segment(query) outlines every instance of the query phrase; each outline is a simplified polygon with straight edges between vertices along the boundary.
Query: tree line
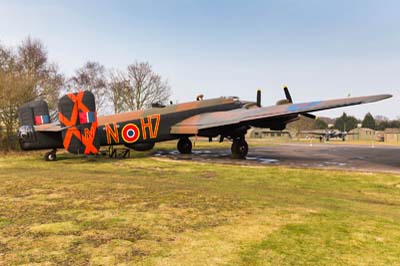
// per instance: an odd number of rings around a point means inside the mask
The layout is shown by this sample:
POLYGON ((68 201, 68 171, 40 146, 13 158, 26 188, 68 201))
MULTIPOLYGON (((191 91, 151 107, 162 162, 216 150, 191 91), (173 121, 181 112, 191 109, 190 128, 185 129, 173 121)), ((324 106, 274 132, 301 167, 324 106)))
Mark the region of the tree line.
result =
POLYGON ((400 120, 391 120, 383 116, 378 116, 374 117, 371 113, 367 113, 363 119, 361 120, 353 116, 343 113, 342 116, 335 118, 321 117, 316 120, 308 119, 310 118, 301 117, 300 120, 294 122, 289 124, 287 128, 298 132, 308 130, 325 130, 329 128, 329 125, 332 125, 334 129, 342 131, 350 131, 358 127, 360 123, 362 128, 369 128, 375 130, 384 130, 387 128, 400 128, 400 120))
POLYGON ((60 95, 69 92, 75 92, 81 90, 89 90, 95 95, 97 110, 100 115, 143 109, 155 102, 165 103, 171 94, 171 89, 167 81, 154 71, 151 65, 147 62, 134 62, 122 70, 108 69, 97 61, 88 61, 82 67, 78 68, 72 76, 67 76, 62 73, 55 62, 50 61, 47 50, 41 40, 28 37, 21 42, 17 47, 9 47, 0 43, 0 149, 17 149, 16 131, 19 125, 17 111, 19 106, 25 102, 42 99, 48 102, 50 109, 56 110, 58 101, 60 95))
POLYGON ((378 116, 374 117, 370 112, 366 114, 363 120, 360 120, 352 116, 348 116, 345 112, 343 115, 335 120, 334 127, 342 131, 349 131, 355 128, 360 124, 362 128, 367 128, 375 130, 384 130, 387 128, 400 128, 400 120, 390 120, 383 116, 378 116))

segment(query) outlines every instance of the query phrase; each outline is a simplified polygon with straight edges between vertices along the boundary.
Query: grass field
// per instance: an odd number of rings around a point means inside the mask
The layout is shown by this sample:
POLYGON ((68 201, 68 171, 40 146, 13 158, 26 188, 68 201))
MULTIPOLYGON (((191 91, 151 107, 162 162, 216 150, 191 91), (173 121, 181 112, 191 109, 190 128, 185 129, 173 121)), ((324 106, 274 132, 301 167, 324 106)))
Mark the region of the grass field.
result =
POLYGON ((36 154, 21 155, 1 155, 0 163, 0 265, 240 265, 400 265, 400 176, 389 174, 353 173, 334 171, 289 169, 280 167, 248 167, 172 161, 147 157, 116 160, 101 158, 80 158, 69 155, 60 155, 57 162, 45 162, 36 154))

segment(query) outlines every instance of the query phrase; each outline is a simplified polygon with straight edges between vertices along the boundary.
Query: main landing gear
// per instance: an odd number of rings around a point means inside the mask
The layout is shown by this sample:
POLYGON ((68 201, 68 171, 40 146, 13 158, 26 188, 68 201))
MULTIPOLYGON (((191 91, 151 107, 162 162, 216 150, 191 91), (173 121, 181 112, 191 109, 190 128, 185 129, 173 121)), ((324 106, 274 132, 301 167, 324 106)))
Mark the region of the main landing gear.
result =
POLYGON ((233 142, 231 147, 232 157, 235 159, 245 159, 248 153, 248 145, 245 139, 246 138, 241 137, 239 138, 237 138, 233 139, 233 142))
POLYGON ((51 151, 46 153, 44 157, 45 161, 56 161, 57 158, 56 153, 57 150, 55 149, 51 151))
POLYGON ((180 138, 180 140, 178 142, 177 147, 178 151, 182 154, 190 154, 192 151, 192 143, 188 137, 182 137, 184 138, 180 138))
MULTIPOLYGON (((231 147, 232 157, 235 159, 245 159, 248 153, 249 149, 248 144, 243 136, 241 137, 237 137, 232 139, 233 142, 231 147)), ((192 143, 188 137, 183 137, 179 139, 177 146, 178 151, 182 154, 190 154, 192 151, 192 143)))

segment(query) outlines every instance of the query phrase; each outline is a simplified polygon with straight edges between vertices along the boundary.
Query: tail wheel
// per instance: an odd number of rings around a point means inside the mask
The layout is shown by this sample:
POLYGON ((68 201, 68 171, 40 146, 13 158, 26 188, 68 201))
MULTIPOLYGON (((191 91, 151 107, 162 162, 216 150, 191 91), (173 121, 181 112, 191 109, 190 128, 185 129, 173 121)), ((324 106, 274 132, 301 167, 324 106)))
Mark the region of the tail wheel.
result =
POLYGON ((44 157, 45 160, 48 161, 56 161, 57 158, 56 153, 55 151, 51 151, 51 152, 46 153, 44 157))
POLYGON ((247 156, 248 152, 248 145, 246 141, 242 139, 237 139, 239 140, 234 140, 231 147, 231 150, 233 158, 238 159, 243 159, 247 156))
POLYGON ((188 139, 190 138, 184 137, 186 138, 181 138, 178 142, 177 146, 178 150, 181 154, 190 154, 192 151, 192 142, 188 139))

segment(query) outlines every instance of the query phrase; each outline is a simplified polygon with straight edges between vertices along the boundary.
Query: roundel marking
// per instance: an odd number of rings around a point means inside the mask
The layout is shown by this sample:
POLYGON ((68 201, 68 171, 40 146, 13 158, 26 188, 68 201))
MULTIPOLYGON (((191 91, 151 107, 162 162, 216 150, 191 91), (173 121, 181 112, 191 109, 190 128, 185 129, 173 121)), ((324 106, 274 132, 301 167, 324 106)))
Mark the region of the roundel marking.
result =
POLYGON ((138 127, 134 124, 127 124, 123 127, 122 132, 122 136, 123 140, 127 143, 132 143, 136 142, 139 138, 140 136, 140 132, 138 127))

